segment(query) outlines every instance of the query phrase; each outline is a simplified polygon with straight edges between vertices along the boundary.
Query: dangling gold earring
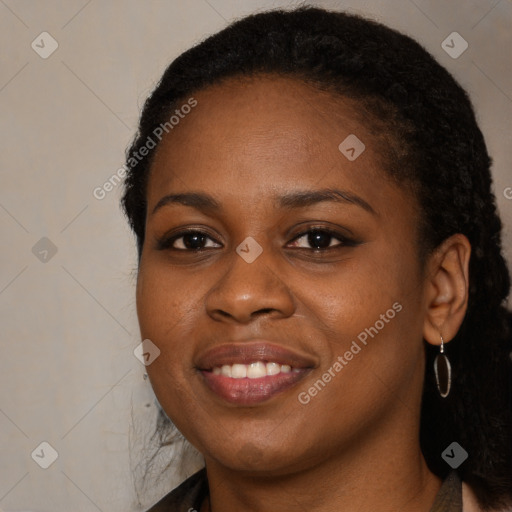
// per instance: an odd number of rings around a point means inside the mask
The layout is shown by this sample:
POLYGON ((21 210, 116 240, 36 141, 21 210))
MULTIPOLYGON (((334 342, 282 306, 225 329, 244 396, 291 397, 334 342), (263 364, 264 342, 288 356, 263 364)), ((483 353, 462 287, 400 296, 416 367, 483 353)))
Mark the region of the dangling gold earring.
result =
POLYGON ((444 352, 444 340, 441 334, 441 342, 440 353, 436 357, 434 361, 434 369, 436 380, 438 390, 441 397, 446 398, 450 392, 451 384, 451 366, 448 358, 444 352))

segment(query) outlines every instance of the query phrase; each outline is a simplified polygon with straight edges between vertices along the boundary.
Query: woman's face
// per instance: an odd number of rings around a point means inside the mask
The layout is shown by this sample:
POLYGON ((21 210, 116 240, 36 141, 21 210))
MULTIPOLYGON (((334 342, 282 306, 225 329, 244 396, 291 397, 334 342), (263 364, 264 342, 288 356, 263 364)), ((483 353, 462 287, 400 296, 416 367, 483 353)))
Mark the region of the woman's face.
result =
POLYGON ((210 461, 228 468, 280 473, 315 465, 340 453, 348 454, 381 439, 406 441, 407 433, 417 433, 424 362, 422 335, 424 316, 424 287, 416 236, 418 220, 413 196, 387 179, 378 151, 386 141, 357 118, 357 106, 290 79, 261 77, 243 82, 231 80, 193 94, 198 104, 162 141, 155 156, 148 185, 146 234, 137 287, 137 306, 142 338, 151 340, 162 352, 146 369, 160 404, 179 429, 210 461))

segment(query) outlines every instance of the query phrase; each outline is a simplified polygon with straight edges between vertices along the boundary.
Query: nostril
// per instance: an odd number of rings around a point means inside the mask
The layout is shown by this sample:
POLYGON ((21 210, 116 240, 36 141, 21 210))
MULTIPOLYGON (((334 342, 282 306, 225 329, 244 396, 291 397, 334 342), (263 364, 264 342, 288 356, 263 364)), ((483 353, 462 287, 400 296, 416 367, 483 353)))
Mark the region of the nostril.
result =
POLYGON ((253 313, 253 315, 264 314, 270 313, 270 312, 274 311, 274 308, 263 308, 253 313))

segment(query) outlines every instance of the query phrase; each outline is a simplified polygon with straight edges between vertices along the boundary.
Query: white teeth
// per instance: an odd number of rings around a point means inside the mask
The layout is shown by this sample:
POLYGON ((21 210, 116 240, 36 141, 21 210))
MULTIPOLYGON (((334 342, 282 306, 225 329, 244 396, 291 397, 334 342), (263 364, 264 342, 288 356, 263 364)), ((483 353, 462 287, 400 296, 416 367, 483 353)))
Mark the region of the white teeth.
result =
POLYGON ((243 364, 233 364, 231 368, 231 377, 237 379, 243 378, 247 377, 247 366, 243 364))
POLYGON ((254 379, 255 378, 259 378, 263 377, 267 375, 265 364, 261 361, 252 363, 248 366, 247 373, 247 377, 250 378, 254 379))
POLYGON ((289 365, 284 365, 274 362, 268 362, 256 361, 247 365, 245 364, 222 365, 222 367, 214 367, 211 372, 216 375, 220 375, 237 379, 248 378, 253 379, 276 375, 280 373, 301 372, 299 368, 293 368, 289 365))
POLYGON ((281 365, 277 364, 279 363, 270 362, 268 364, 267 362, 266 369, 267 375, 275 375, 281 372, 281 365))
POLYGON ((221 372, 223 376, 230 377, 232 376, 232 369, 230 365, 223 365, 221 368, 221 372))

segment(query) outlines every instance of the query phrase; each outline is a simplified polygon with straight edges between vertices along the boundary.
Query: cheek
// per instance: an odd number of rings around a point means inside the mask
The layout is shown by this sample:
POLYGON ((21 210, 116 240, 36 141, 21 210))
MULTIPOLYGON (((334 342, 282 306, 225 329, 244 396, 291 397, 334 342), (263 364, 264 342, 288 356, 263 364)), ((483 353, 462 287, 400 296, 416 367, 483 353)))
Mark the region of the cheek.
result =
POLYGON ((177 272, 170 271, 169 267, 154 264, 149 261, 141 262, 137 283, 136 297, 138 318, 142 339, 150 339, 160 349, 160 356, 146 369, 152 380, 160 374, 165 375, 169 378, 178 375, 176 368, 185 361, 190 359, 189 353, 192 348, 192 344, 187 344, 183 333, 193 328, 201 302, 199 298, 197 288, 191 282, 184 283, 177 272), (178 339, 184 341, 178 343, 178 339))
POLYGON ((387 393, 387 389, 395 389, 414 377, 422 356, 422 282, 414 247, 375 243, 371 250, 361 251, 359 257, 352 260, 329 277, 305 287, 309 291, 302 295, 300 302, 305 305, 304 310, 309 312, 309 317, 324 334, 327 342, 322 345, 323 371, 330 369, 339 376, 332 387, 332 400, 359 403, 362 407, 368 401, 387 393), (350 398, 343 392, 349 383, 351 390, 350 398), (336 365, 337 372, 332 367, 338 361, 341 365, 336 365))
POLYGON ((179 273, 170 271, 168 267, 150 263, 148 258, 145 262, 141 262, 137 283, 137 313, 142 339, 150 339, 160 350, 159 356, 146 368, 154 393, 167 414, 173 422, 182 432, 189 433, 189 425, 194 425, 198 413, 195 408, 189 408, 195 399, 191 392, 189 384, 193 369, 191 364, 193 343, 187 343, 187 333, 193 332, 201 302, 198 296, 197 287, 187 285, 179 277, 179 273))
POLYGON ((314 313, 320 323, 330 326, 333 332, 339 331, 342 339, 347 339, 347 335, 356 336, 362 331, 378 322, 379 330, 383 330, 382 322, 388 327, 396 316, 396 311, 391 307, 398 302, 404 310, 417 309, 421 304, 422 281, 413 247, 385 243, 378 239, 365 248, 361 247, 357 255, 322 277, 304 275, 302 286, 295 290, 306 310, 314 313))
POLYGON ((205 293, 199 288, 201 281, 199 277, 200 272, 184 272, 171 266, 163 261, 160 255, 150 254, 142 258, 138 275, 136 292, 137 312, 142 334, 149 337, 156 334, 163 343, 172 340, 172 333, 179 327, 185 325, 189 322, 189 318, 194 316, 200 306, 200 297, 205 293))

